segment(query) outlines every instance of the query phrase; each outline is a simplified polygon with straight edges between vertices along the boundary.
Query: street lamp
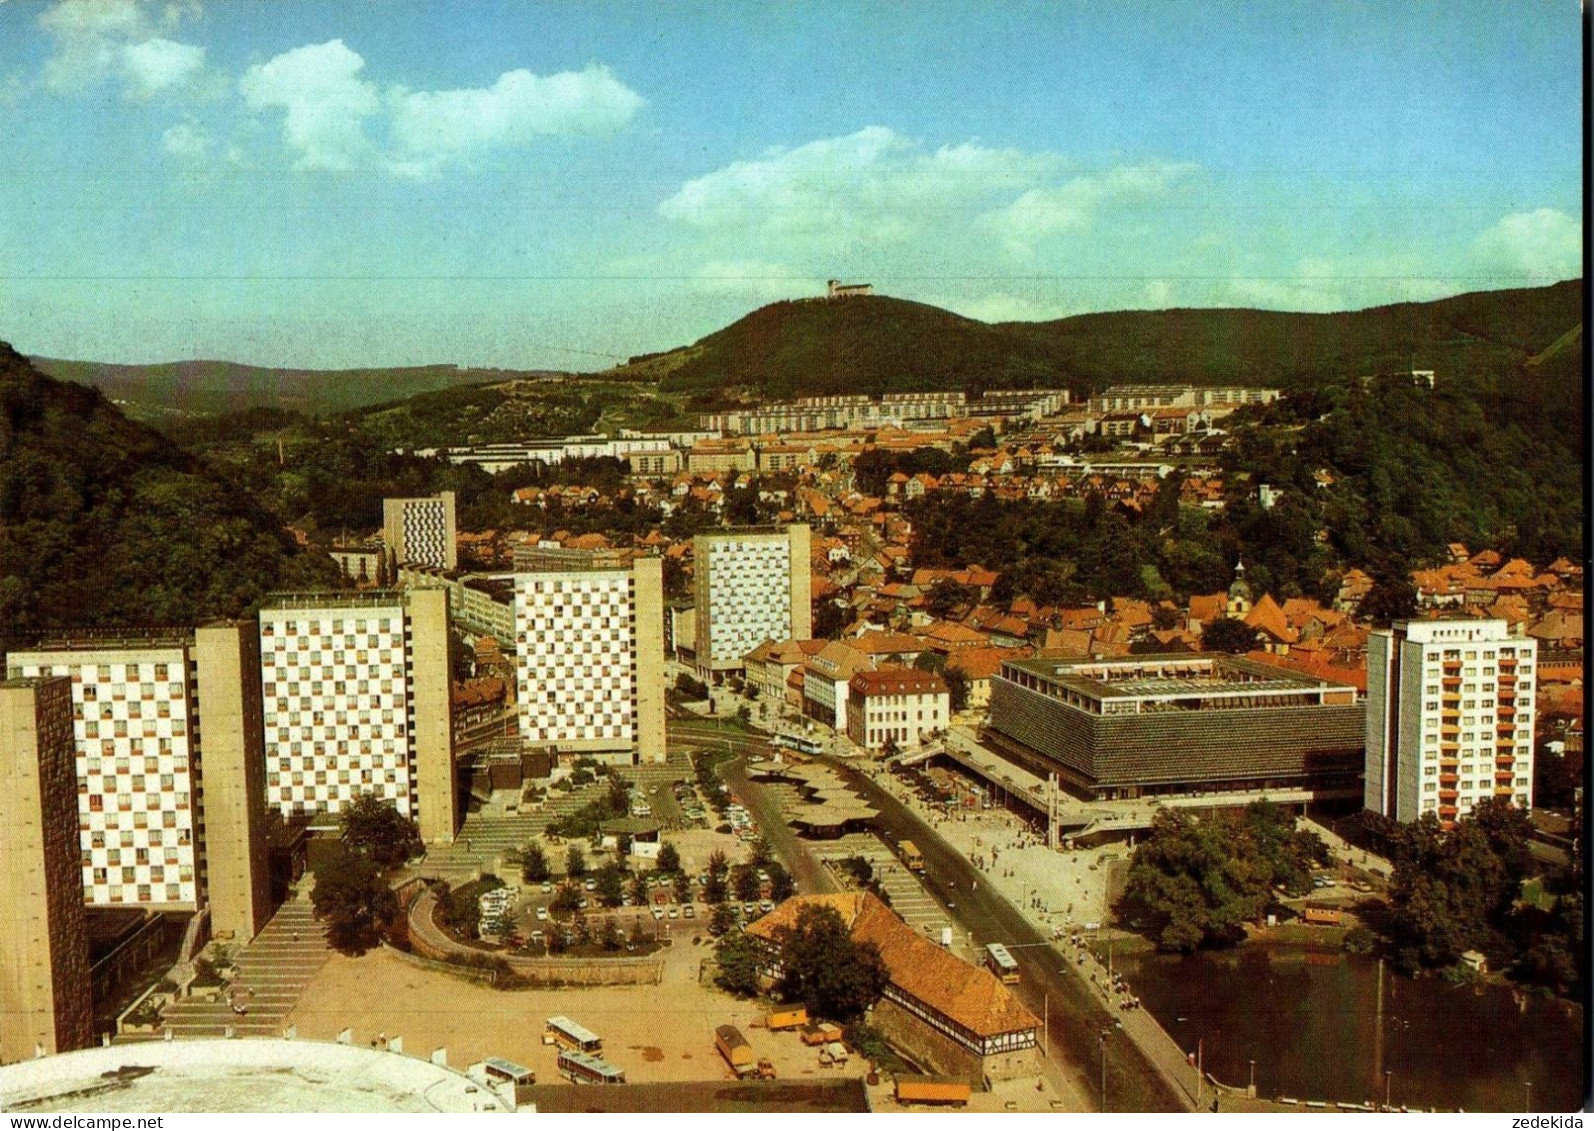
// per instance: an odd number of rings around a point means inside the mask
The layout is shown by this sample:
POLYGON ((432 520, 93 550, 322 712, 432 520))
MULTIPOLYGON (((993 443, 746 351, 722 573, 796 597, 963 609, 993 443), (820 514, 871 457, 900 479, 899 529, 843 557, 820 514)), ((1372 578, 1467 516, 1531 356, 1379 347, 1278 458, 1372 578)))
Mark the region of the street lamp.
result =
POLYGON ((1531 1112, 1531 1088, 1532 1086, 1531 1081, 1524 1080, 1525 1093, 1524 1104, 1524 1113, 1531 1112))
POLYGON ((1386 1092, 1384 1108, 1386 1112, 1392 1110, 1392 1103, 1391 1099, 1392 1091, 1392 1078, 1393 1074, 1392 1070, 1385 1069, 1386 1085, 1386 1092))
POLYGON ((1249 1060, 1250 1074, 1248 1094, 1251 1098, 1255 1098, 1256 1093, 1255 1076, 1256 1059, 1249 1060))

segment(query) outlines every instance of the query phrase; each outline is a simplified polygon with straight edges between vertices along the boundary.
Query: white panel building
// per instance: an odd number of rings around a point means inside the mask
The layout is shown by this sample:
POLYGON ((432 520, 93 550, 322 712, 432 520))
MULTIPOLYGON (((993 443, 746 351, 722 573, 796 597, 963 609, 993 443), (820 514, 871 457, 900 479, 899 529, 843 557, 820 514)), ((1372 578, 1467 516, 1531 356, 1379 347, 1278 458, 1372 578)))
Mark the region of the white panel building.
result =
POLYGON ((193 691, 185 646, 175 641, 160 645, 12 654, 8 663, 22 677, 58 675, 71 678, 78 771, 79 818, 85 903, 95 907, 142 905, 160 909, 193 910, 200 905, 193 735, 193 691))
POLYGON ((1504 798, 1525 809, 1530 807, 1533 770, 1535 639, 1511 635, 1504 620, 1397 621, 1390 630, 1375 631, 1369 640, 1365 791, 1365 808, 1404 822, 1431 812, 1448 825, 1488 798, 1504 798))
POLYGON ((746 655, 766 640, 807 639, 811 637, 810 572, 810 530, 805 524, 786 527, 737 529, 698 535, 694 540, 696 665, 703 672, 741 669, 746 655))
POLYGON ((521 738, 531 743, 587 753, 620 755, 623 761, 660 760, 664 757, 663 702, 662 569, 658 558, 644 558, 626 567, 542 570, 515 574, 515 646, 517 670, 517 705, 521 738))

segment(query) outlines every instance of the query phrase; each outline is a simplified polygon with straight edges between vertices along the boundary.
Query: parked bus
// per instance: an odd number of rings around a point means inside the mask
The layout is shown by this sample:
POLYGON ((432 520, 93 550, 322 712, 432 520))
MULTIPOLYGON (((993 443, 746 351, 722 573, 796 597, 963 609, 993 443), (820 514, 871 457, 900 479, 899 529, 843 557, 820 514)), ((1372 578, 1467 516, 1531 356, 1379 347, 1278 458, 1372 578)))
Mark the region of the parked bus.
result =
POLYGON ((557 1058, 557 1068, 561 1075, 574 1084, 622 1084, 626 1082, 623 1070, 601 1058, 574 1050, 561 1048, 557 1058))
POLYGON ((1004 983, 1013 984, 1020 982, 1020 974, 1018 965, 1005 945, 998 943, 992 943, 986 947, 986 966, 1004 983))
POLYGON ((905 866, 912 872, 921 873, 925 870, 922 854, 914 842, 910 840, 903 840, 897 845, 905 866))
POLYGON ((535 1084, 535 1075, 532 1069, 508 1060, 496 1057, 488 1057, 483 1063, 484 1074, 489 1082, 495 1084, 507 1082, 518 1086, 529 1086, 535 1084))
POLYGON ((543 1044, 558 1044, 562 1049, 589 1054, 601 1053, 602 1043, 598 1036, 584 1027, 564 1016, 556 1016, 548 1019, 543 1044))

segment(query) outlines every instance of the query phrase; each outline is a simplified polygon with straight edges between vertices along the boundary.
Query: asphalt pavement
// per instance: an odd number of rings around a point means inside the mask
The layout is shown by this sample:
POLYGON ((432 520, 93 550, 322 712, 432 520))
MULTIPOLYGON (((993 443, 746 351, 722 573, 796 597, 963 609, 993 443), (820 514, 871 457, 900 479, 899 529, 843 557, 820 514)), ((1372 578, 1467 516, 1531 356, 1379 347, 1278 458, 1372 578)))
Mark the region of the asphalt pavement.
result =
POLYGON ((847 783, 881 811, 876 827, 889 835, 913 840, 923 853, 927 885, 959 928, 984 942, 1002 941, 1010 948, 1023 976, 1015 991, 1037 1017, 1049 1014, 1047 1054, 1070 1066, 1089 1084, 1088 1093, 1099 1097, 1102 1048, 1098 1034, 1107 1029, 1106 1053, 1107 1111, 1183 1111, 1189 1106, 1117 1026, 1118 1018, 1103 1007, 1088 986, 1042 934, 988 884, 980 884, 980 873, 926 824, 883 789, 843 761, 820 758, 842 772, 847 783))

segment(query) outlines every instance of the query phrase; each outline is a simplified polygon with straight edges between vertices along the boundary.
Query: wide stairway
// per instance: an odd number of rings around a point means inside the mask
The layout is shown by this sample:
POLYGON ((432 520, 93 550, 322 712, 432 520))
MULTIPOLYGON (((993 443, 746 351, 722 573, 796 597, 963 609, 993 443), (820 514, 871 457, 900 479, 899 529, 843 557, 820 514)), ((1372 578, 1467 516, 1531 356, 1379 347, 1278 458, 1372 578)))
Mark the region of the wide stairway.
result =
POLYGON ((323 926, 314 920, 311 904, 307 897, 286 901, 258 936, 233 957, 238 971, 232 984, 232 996, 247 1012, 237 1014, 226 996, 216 1002, 190 997, 175 1003, 167 1014, 167 1026, 175 1038, 222 1037, 230 1027, 236 1036, 281 1036, 302 992, 330 956, 323 926))

